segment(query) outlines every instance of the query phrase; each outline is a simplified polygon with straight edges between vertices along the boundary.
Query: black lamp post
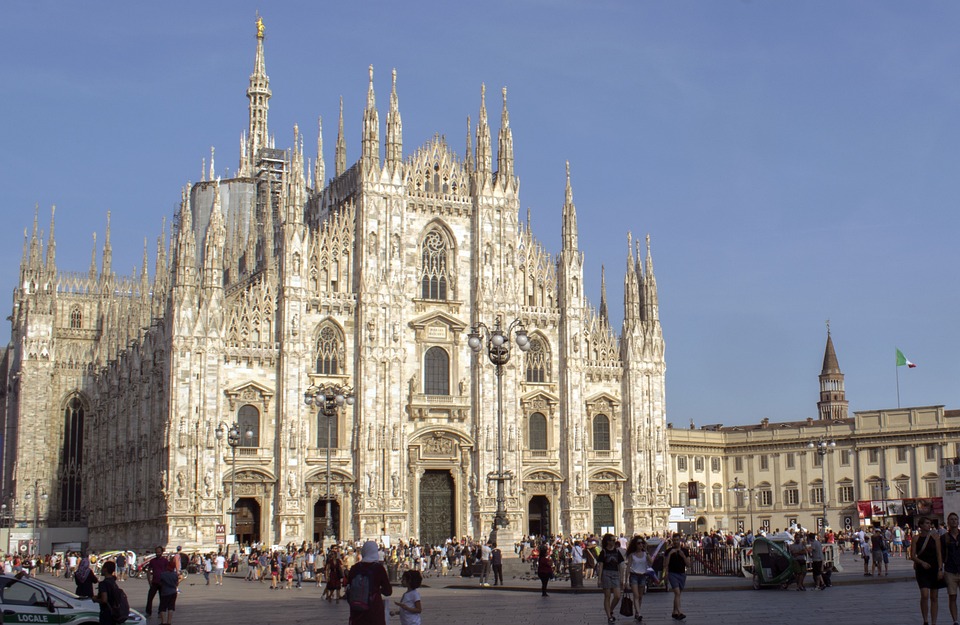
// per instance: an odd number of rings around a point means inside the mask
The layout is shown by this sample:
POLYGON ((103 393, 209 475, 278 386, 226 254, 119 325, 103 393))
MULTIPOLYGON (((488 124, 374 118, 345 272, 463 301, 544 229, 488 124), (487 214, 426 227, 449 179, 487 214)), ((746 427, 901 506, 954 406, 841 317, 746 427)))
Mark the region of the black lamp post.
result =
POLYGON ((737 479, 734 483, 730 490, 734 493, 736 509, 736 531, 742 531, 740 527, 741 518, 740 517, 740 512, 741 498, 743 497, 747 490, 744 484, 737 479))
POLYGON ((526 331, 519 319, 512 321, 507 328, 503 330, 501 316, 497 315, 493 329, 480 322, 475 323, 468 335, 468 344, 474 353, 479 354, 485 341, 489 360, 494 364, 497 381, 497 470, 488 474, 487 481, 495 481, 497 485, 496 511, 489 540, 495 544, 498 528, 508 526, 505 505, 504 482, 512 478, 512 474, 503 470, 503 420, 502 379, 504 367, 510 359, 511 335, 520 350, 525 352, 530 349, 530 341, 526 331))
MULTIPOLYGON (((232 461, 230 503, 230 508, 227 512, 231 518, 231 535, 237 541, 236 532, 235 486, 236 476, 236 454, 241 442, 241 428, 238 422, 228 425, 222 422, 216 431, 216 436, 218 440, 222 440, 226 432, 227 442, 231 449, 232 461)), ((252 440, 253 432, 249 430, 244 434, 248 441, 252 440)), ((225 553, 225 557, 229 557, 229 542, 227 542, 225 553)))
POLYGON ((822 504, 823 524, 822 531, 826 532, 827 523, 827 485, 825 475, 825 468, 826 464, 825 457, 829 450, 836 446, 836 442, 832 440, 828 440, 821 436, 817 441, 811 441, 806 445, 810 449, 814 449, 820 458, 822 478, 822 504))
MULTIPOLYGON (((326 432, 327 436, 326 451, 326 477, 325 514, 325 535, 332 530, 331 489, 331 471, 332 421, 337 417, 339 408, 346 404, 351 406, 356 402, 352 387, 335 384, 327 384, 319 386, 310 386, 304 394, 304 401, 307 406, 316 405, 319 411, 326 419, 326 432)), ((332 535, 337 538, 335 530, 332 535)))
POLYGON ((32 542, 31 556, 39 553, 39 517, 40 499, 46 500, 48 496, 46 492, 40 492, 40 479, 34 481, 32 492, 28 491, 24 496, 27 501, 34 500, 34 508, 33 529, 32 533, 33 537, 32 542))

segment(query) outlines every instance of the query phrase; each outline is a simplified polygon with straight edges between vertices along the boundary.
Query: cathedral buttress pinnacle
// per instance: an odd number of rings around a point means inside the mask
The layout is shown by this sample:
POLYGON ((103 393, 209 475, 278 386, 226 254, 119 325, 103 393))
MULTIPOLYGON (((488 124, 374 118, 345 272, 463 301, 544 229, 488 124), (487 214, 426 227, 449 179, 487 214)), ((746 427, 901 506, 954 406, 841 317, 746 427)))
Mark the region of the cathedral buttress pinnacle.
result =
POLYGON ((112 272, 112 257, 111 234, 111 212, 107 210, 107 220, 103 253, 101 273, 103 277, 109 277, 112 272))
POLYGON ((97 254, 97 235, 95 231, 93 234, 93 243, 91 255, 91 259, 88 273, 90 280, 95 280, 97 275, 97 266, 96 262, 97 254))
POLYGON ((385 164, 388 171, 393 174, 397 171, 402 162, 402 125, 398 102, 396 87, 397 72, 395 68, 392 71, 392 86, 390 98, 390 107, 387 118, 386 137, 386 147, 385 164))
POLYGON ((642 293, 642 321, 659 321, 659 316, 658 293, 656 279, 654 273, 650 242, 650 234, 646 235, 646 252, 644 273, 642 281, 643 286, 642 293))
POLYGON ((567 250, 574 251, 578 249, 578 232, 576 210, 573 200, 573 195, 571 181, 569 160, 566 163, 566 175, 565 198, 562 214, 562 240, 563 250, 567 250))
POLYGON ((485 102, 485 84, 481 84, 481 99, 477 130, 476 163, 476 169, 478 184, 478 190, 483 188, 489 180, 492 163, 490 131, 487 118, 487 112, 485 102))
POLYGON ((323 189, 325 180, 325 166, 323 156, 323 144, 322 117, 318 117, 318 127, 317 150, 317 154, 314 173, 314 190, 319 193, 323 189))
POLYGON ((640 317, 639 294, 639 285, 633 251, 633 247, 632 234, 628 232, 628 249, 627 268, 624 287, 624 320, 625 330, 624 334, 626 334, 626 327, 629 321, 631 327, 640 317))
POLYGON ((346 146, 344 130, 343 105, 343 98, 341 95, 340 100, 338 134, 335 151, 335 177, 338 177, 346 171, 346 146))
POLYGON ((599 311, 599 316, 605 325, 609 326, 609 318, 607 304, 607 297, 605 275, 605 266, 601 265, 601 293, 599 311))
POLYGON ((375 166, 379 167, 379 117, 376 107, 373 80, 373 65, 369 65, 369 84, 368 89, 367 102, 363 118, 363 138, 361 159, 368 167, 375 166))
POLYGON ((507 104, 507 90, 505 86, 502 90, 503 103, 502 107, 501 126, 499 130, 498 141, 498 167, 497 180, 501 187, 505 190, 513 186, 514 167, 514 156, 512 132, 509 122, 509 116, 507 104))
POLYGON ((55 215, 56 207, 54 204, 51 209, 51 216, 49 237, 47 245, 46 255, 45 270, 51 274, 56 273, 56 264, 55 259, 56 255, 55 232, 55 215))
POLYGON ((475 171, 473 148, 471 118, 468 114, 467 118, 465 160, 465 168, 468 174, 475 171))

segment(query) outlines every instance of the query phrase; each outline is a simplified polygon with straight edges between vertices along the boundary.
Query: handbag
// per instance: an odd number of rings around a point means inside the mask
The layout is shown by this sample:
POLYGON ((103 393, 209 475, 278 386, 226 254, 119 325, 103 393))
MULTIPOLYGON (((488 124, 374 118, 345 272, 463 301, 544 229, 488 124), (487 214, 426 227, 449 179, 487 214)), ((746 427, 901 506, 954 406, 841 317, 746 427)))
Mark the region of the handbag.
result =
POLYGON ((634 612, 633 602, 631 597, 625 594, 624 594, 621 602, 619 611, 622 616, 628 617, 633 616, 634 612))

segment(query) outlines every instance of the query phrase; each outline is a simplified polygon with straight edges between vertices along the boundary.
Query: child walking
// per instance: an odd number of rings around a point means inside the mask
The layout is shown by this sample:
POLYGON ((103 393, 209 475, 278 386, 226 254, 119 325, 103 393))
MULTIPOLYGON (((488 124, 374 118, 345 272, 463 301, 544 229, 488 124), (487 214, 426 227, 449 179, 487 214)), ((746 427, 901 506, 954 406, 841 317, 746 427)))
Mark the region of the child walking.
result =
POLYGON ((402 596, 400 600, 395 602, 399 610, 390 612, 392 616, 399 614, 401 625, 421 625, 421 615, 422 611, 421 600, 419 589, 422 583, 422 576, 420 572, 416 570, 408 570, 401 576, 401 583, 407 590, 402 596))

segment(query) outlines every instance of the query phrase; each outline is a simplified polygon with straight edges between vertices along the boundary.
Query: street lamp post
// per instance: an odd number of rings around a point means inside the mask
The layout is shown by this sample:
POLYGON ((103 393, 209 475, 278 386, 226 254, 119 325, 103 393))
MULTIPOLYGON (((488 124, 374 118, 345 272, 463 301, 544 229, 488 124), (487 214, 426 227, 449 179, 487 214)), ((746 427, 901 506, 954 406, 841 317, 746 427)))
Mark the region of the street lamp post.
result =
MULTIPOLYGON (((231 480, 230 503, 230 508, 227 512, 231 519, 231 535, 237 541, 236 530, 235 487, 236 475, 236 458, 237 448, 240 444, 241 440, 241 428, 238 422, 228 425, 222 422, 216 431, 216 436, 218 440, 222 440, 225 432, 227 437, 227 442, 231 449, 232 461, 231 480)), ((248 440, 252 440, 253 432, 248 430, 244 435, 248 440)), ((225 550, 225 557, 229 558, 229 542, 227 542, 225 550)))
POLYGON ((31 555, 37 555, 39 552, 39 517, 40 499, 46 500, 48 496, 46 492, 40 492, 40 479, 34 481, 32 492, 28 491, 24 496, 27 501, 33 500, 34 504, 34 513, 32 535, 32 539, 33 545, 31 551, 31 555))
POLYGON ((530 341, 526 331, 520 320, 515 318, 504 331, 501 318, 498 314, 492 329, 480 321, 475 324, 468 335, 468 344, 474 353, 480 354, 485 340, 488 358, 494 366, 497 380, 497 468, 495 473, 488 474, 488 481, 495 481, 497 485, 496 511, 489 539, 492 543, 496 542, 498 528, 508 526, 505 505, 504 482, 512 478, 512 474, 503 470, 503 399, 502 380, 504 367, 510 359, 511 336, 513 336, 518 348, 526 353, 530 348, 530 341))
POLYGON ((820 458, 822 478, 822 519, 822 531, 826 532, 827 524, 827 486, 825 474, 825 470, 826 464, 825 457, 829 450, 836 446, 835 440, 828 440, 821 436, 817 441, 812 441, 808 442, 807 447, 814 450, 820 458))
POLYGON ((332 422, 337 417, 339 408, 345 405, 351 406, 356 402, 352 387, 335 384, 327 384, 319 386, 310 386, 304 394, 304 401, 307 406, 316 405, 320 413, 324 415, 326 422, 326 482, 324 539, 326 539, 326 534, 332 530, 331 489, 331 458, 332 436, 332 422))
POLYGON ((746 491, 746 486, 737 479, 730 489, 734 494, 735 500, 736 512, 735 531, 742 531, 739 525, 741 521, 740 516, 740 511, 741 499, 746 491))

